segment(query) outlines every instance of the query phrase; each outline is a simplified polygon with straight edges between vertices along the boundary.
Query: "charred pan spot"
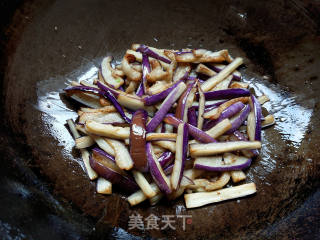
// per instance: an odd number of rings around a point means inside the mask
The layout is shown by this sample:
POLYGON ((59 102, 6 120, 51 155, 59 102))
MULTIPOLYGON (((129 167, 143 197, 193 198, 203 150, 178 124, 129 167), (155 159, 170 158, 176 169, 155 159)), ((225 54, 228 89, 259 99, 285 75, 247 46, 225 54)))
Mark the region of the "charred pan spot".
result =
POLYGON ((310 81, 314 81, 318 79, 318 76, 311 76, 310 79, 310 81))
POLYGON ((308 63, 313 63, 314 62, 314 58, 310 58, 308 61, 308 63))

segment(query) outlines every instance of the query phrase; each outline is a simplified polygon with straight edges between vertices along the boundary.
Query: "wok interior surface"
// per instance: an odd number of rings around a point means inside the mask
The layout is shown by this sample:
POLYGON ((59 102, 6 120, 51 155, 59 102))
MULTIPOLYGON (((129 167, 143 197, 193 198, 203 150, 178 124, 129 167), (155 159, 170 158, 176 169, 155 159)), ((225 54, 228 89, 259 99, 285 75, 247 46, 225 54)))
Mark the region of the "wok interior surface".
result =
POLYGON ((1 151, 3 158, 2 178, 1 233, 8 235, 33 238, 72 239, 93 237, 98 239, 147 237, 187 239, 220 238, 300 238, 316 236, 319 232, 319 158, 320 117, 319 104, 320 50, 319 21, 312 1, 273 1, 263 2, 249 1, 105 1, 99 0, 35 1, 22 4, 16 12, 6 33, 8 37, 4 51, 7 60, 3 65, 3 100, 4 123, 1 127, 1 151), (263 132, 263 145, 261 154, 247 171, 247 182, 256 182, 257 194, 242 199, 210 205, 195 209, 186 209, 182 199, 169 203, 163 202, 151 208, 148 203, 131 208, 121 194, 115 193, 110 196, 103 196, 95 193, 95 184, 88 179, 72 138, 65 126, 65 119, 76 118, 75 110, 80 106, 64 96, 61 90, 71 81, 94 79, 103 56, 111 55, 120 61, 126 49, 133 43, 141 43, 162 48, 204 48, 212 50, 228 49, 232 56, 242 56, 245 60, 245 67, 241 68, 244 80, 251 83, 258 95, 265 94, 272 100, 264 106, 276 117, 277 124, 263 132), (159 217, 166 215, 192 215, 192 223, 183 231, 181 223, 176 225, 176 230, 128 230, 128 221, 131 214, 139 214, 147 218, 151 213, 159 217))

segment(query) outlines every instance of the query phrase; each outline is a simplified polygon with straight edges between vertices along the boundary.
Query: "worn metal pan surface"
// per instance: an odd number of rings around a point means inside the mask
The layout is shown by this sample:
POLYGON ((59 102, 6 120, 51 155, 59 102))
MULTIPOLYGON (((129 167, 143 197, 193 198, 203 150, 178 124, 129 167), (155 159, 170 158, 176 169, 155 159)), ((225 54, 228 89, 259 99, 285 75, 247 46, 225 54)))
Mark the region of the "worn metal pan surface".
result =
POLYGON ((3 1, 0 12, 8 18, 2 22, 1 59, 1 111, 2 115, 1 134, 0 234, 7 239, 13 238, 22 239, 97 239, 120 238, 125 239, 141 237, 183 239, 229 239, 240 238, 257 239, 315 238, 319 233, 319 188, 320 106, 320 50, 319 5, 314 1, 205 1, 113 1, 93 0, 35 1, 3 1), (266 106, 276 117, 278 124, 264 131, 262 152, 247 172, 248 180, 256 182, 258 191, 256 195, 239 200, 215 204, 187 211, 182 200, 151 207, 146 203, 131 209, 122 195, 103 196, 95 193, 95 184, 86 177, 78 152, 73 147, 73 141, 65 127, 65 120, 76 115, 72 112, 78 106, 63 96, 61 90, 69 80, 92 79, 103 56, 112 55, 118 60, 132 43, 143 43, 159 47, 176 48, 191 47, 217 50, 227 47, 233 56, 244 56, 246 67, 241 69, 245 80, 251 82, 257 92, 267 94, 271 100, 266 106), (192 220, 184 230, 180 220, 176 219, 176 229, 152 230, 128 229, 129 217, 133 214, 139 214, 146 219, 151 213, 160 218, 166 215, 192 215, 192 220))

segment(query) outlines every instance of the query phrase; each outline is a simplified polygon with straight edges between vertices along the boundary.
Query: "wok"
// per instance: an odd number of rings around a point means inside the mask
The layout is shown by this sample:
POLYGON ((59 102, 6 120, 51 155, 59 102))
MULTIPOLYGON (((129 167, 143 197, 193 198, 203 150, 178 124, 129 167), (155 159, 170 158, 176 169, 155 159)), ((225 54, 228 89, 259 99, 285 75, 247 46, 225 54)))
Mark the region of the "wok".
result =
POLYGON ((320 233, 319 151, 320 125, 319 117, 320 65, 320 8, 318 2, 305 0, 235 1, 152 1, 54 0, 12 1, 1 1, 1 92, 1 136, 0 233, 3 239, 131 239, 148 238, 193 239, 232 239, 236 238, 257 239, 315 239, 320 233), (228 48, 233 56, 244 56, 246 65, 241 70, 246 81, 250 81, 257 92, 267 94, 271 99, 266 108, 273 112, 277 120, 276 125, 264 131, 262 152, 247 172, 248 180, 256 182, 258 192, 254 196, 189 210, 185 209, 182 199, 171 203, 162 202, 154 207, 144 204, 131 208, 121 195, 103 196, 95 193, 95 184, 89 181, 83 169, 79 154, 73 147, 73 141, 65 126, 65 119, 74 116, 70 109, 76 109, 77 105, 63 96, 60 91, 68 81, 89 78, 94 75, 103 56, 112 55, 118 60, 132 43, 143 43, 158 47, 178 48, 188 47, 214 49, 228 48), (152 214, 160 217, 164 215, 192 215, 192 223, 187 225, 184 232, 180 223, 176 225, 176 229, 152 230, 128 229, 128 221, 131 214, 140 214, 145 218, 152 214))

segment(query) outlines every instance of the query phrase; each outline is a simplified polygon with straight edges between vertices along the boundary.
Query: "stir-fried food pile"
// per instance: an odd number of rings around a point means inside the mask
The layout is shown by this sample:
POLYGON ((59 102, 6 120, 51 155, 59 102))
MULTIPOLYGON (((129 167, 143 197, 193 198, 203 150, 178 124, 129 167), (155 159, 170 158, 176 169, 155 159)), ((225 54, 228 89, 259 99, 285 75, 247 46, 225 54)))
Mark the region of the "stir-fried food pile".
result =
POLYGON ((270 99, 264 95, 257 97, 248 90, 249 84, 241 81, 241 74, 236 69, 243 64, 243 59, 239 57, 233 59, 226 50, 214 52, 203 49, 190 49, 176 50, 158 49, 134 43, 126 52, 120 64, 114 65, 112 57, 103 58, 97 79, 92 82, 73 82, 64 90, 69 96, 83 105, 78 112, 78 121, 68 120, 69 128, 75 139, 76 148, 80 149, 83 161, 88 175, 91 180, 97 179, 97 192, 111 195, 113 186, 128 194, 127 199, 131 206, 138 204, 148 199, 153 206, 162 199, 173 200, 184 194, 186 208, 193 208, 216 202, 247 196, 256 192, 255 183, 240 184, 247 177, 243 170, 249 167, 261 148, 261 129, 274 123, 273 115, 262 116, 261 105, 270 99))

